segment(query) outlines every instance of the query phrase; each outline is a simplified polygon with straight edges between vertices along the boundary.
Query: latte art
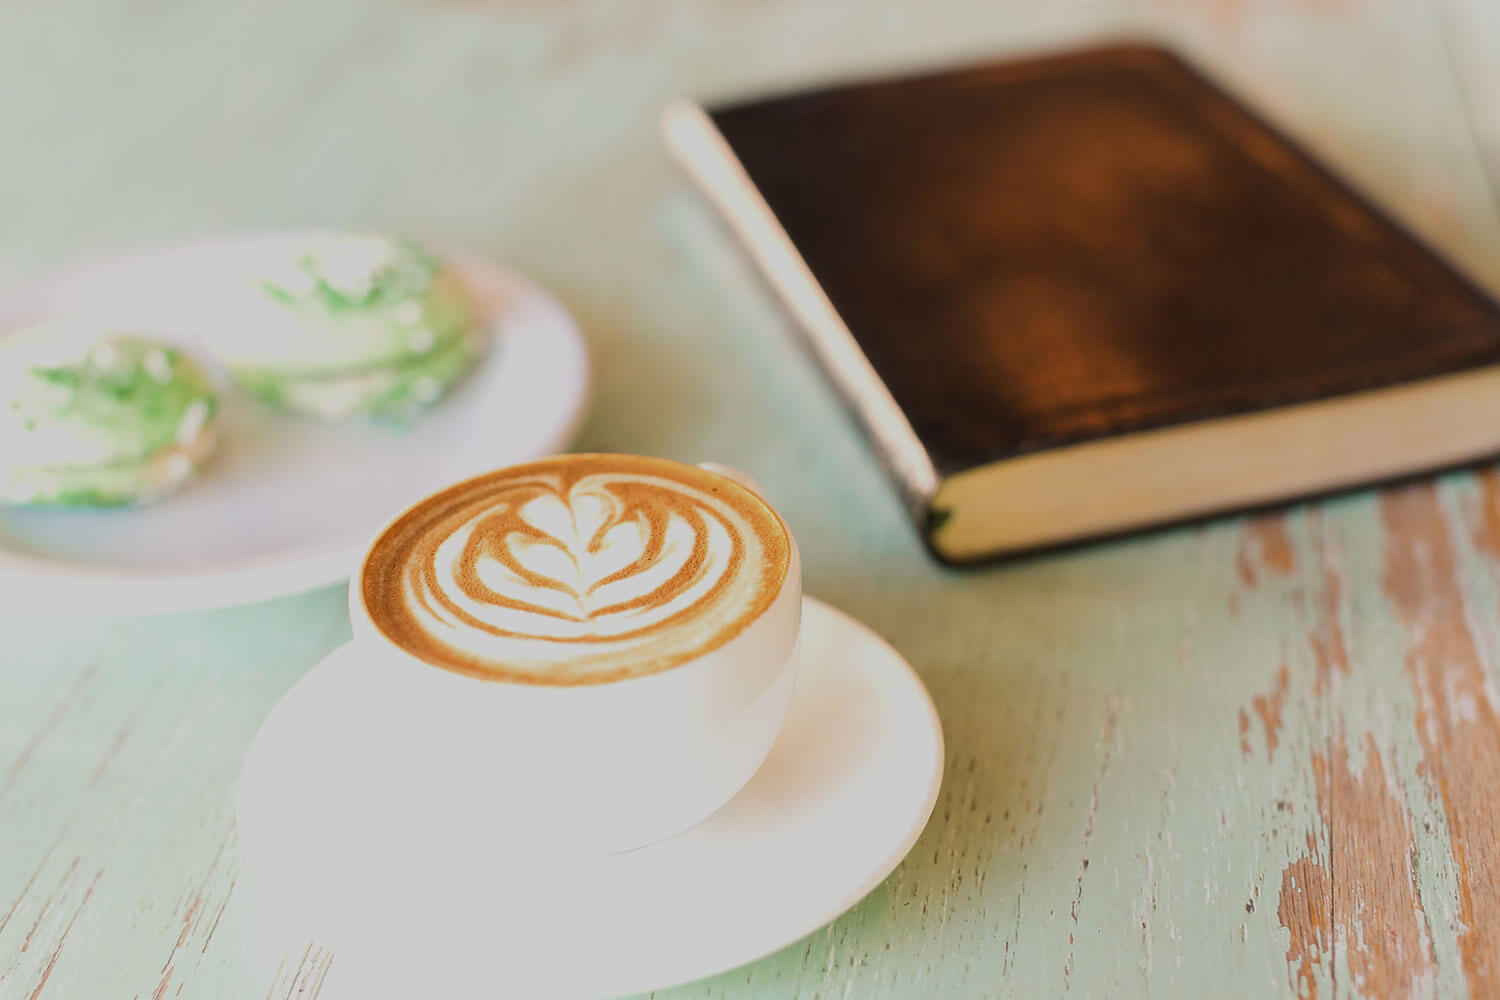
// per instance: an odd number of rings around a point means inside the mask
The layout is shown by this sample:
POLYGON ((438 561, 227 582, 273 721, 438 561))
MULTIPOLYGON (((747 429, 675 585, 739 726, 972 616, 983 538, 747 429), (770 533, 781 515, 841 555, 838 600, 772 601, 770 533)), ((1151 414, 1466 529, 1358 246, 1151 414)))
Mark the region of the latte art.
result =
POLYGON ((599 683, 668 669, 717 647, 747 627, 774 600, 786 577, 791 542, 775 513, 749 491, 714 473, 677 463, 629 456, 583 455, 546 460, 480 477, 436 495, 403 515, 376 540, 359 579, 365 605, 378 629, 409 652, 438 665, 474 676, 542 684, 599 683))

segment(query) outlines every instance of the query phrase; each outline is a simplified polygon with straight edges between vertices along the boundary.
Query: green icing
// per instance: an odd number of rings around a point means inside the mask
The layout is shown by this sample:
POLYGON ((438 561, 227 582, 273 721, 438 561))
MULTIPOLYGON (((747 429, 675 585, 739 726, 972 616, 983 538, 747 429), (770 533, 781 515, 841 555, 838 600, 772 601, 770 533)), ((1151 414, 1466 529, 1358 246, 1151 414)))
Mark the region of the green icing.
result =
POLYGON ((141 460, 90 466, 64 467, 38 467, 13 471, 0 493, 0 499, 32 506, 85 507, 121 507, 152 500, 177 488, 197 465, 185 452, 173 452, 189 464, 180 470, 154 456, 141 460))
POLYGON ((0 454, 0 502, 34 505, 110 507, 153 499, 179 486, 211 447, 210 427, 218 402, 205 374, 178 349, 134 336, 116 335, 81 344, 51 328, 38 328, 8 337, 0 345, 0 454))
POLYGON ((328 418, 360 415, 396 424, 408 423, 439 400, 473 365, 482 352, 482 342, 479 337, 461 335, 450 337, 438 348, 400 363, 309 375, 273 372, 262 369, 236 369, 233 374, 237 384, 248 393, 265 402, 286 410, 328 418))
POLYGON ((309 280, 305 288, 288 288, 285 283, 268 280, 262 283, 263 291, 275 300, 291 306, 316 306, 331 315, 353 311, 364 312, 424 298, 441 268, 438 258, 410 239, 386 239, 375 237, 345 237, 339 240, 331 240, 326 248, 310 250, 297 259, 294 267, 309 280), (353 281, 330 276, 328 257, 343 248, 361 243, 384 251, 366 272, 353 281))
POLYGON ((443 352, 474 332, 475 322, 470 301, 462 285, 434 255, 412 241, 372 236, 329 236, 296 259, 288 276, 259 285, 268 298, 290 312, 305 333, 302 342, 290 341, 276 357, 260 357, 236 366, 232 355, 224 359, 233 367, 252 366, 281 377, 343 376, 351 372, 398 363, 403 364, 443 352))
POLYGON ((105 442, 115 462, 137 461, 176 443, 182 420, 191 406, 202 403, 204 424, 217 409, 217 399, 204 373, 178 349, 133 336, 117 336, 97 341, 77 359, 58 365, 27 365, 21 387, 11 402, 10 411, 28 433, 65 426, 105 442))
POLYGON ((461 338, 446 350, 438 351, 400 367, 383 391, 372 394, 366 412, 377 418, 399 423, 413 419, 435 403, 470 369, 481 352, 474 338, 461 338))

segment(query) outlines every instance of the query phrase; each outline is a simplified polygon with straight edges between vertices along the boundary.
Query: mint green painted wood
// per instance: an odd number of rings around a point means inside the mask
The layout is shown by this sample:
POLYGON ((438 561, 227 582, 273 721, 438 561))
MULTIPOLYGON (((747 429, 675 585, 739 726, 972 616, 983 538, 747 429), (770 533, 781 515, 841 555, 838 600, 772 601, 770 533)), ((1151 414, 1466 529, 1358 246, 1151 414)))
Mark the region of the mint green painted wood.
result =
MULTIPOLYGON (((1073 4, 604 0, 544 4, 371 0, 229 4, 71 0, 0 5, 0 279, 21 279, 86 254, 212 230, 319 223, 425 230, 507 259, 552 285, 577 313, 599 363, 598 399, 580 444, 735 463, 760 477, 803 543, 809 591, 863 618, 908 656, 930 687, 946 727, 949 772, 935 818, 905 865, 850 915, 751 967, 660 994, 674 998, 1234 995, 1434 996, 1500 989, 1495 892, 1482 873, 1497 860, 1474 841, 1500 797, 1493 680, 1500 634, 1496 477, 1446 476, 1437 487, 1345 498, 1251 521, 1233 519, 978 571, 942 571, 925 557, 865 448, 709 211, 671 174, 654 132, 654 112, 671 95, 734 95, 819 78, 944 62, 1119 32, 1165 35, 1254 100, 1486 280, 1500 288, 1494 77, 1500 17, 1486 2, 1170 0, 1073 4)), ((255 978, 230 807, 239 758, 265 712, 304 671, 349 634, 340 588, 260 605, 159 619, 75 618, 0 622, 0 998, 312 996, 333 957, 315 946, 287 956, 275 984, 255 978)))

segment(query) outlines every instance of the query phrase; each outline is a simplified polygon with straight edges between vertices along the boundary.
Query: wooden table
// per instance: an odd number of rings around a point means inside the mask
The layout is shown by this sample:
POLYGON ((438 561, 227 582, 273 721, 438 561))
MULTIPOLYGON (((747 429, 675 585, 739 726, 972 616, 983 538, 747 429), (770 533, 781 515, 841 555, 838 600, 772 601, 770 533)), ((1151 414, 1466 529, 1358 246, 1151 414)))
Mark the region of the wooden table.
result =
MULTIPOLYGON (((662 997, 1361 996, 1500 995, 1500 473, 1483 470, 971 572, 942 571, 926 558, 866 448, 713 217, 670 171, 653 129, 656 110, 673 94, 728 95, 1128 32, 1168 38, 1313 146, 1492 287, 1500 287, 1500 11, 1491 0, 1175 0, 1054 4, 616 0, 579 2, 42 0, 0 6, 0 278, 20 279, 87 253, 233 227, 321 223, 426 230, 513 261, 555 287, 578 314, 599 363, 598 401, 580 444, 737 463, 761 477, 804 545, 809 590, 865 619, 907 655, 929 684, 947 728, 949 772, 933 822, 903 867, 849 915, 772 958, 662 997)), ((251 965, 231 803, 241 754, 264 714, 294 680, 349 634, 341 588, 247 607, 161 619, 7 620, 0 624, 0 996, 7 998, 311 997, 336 958, 314 944, 288 956, 268 994, 251 965)))

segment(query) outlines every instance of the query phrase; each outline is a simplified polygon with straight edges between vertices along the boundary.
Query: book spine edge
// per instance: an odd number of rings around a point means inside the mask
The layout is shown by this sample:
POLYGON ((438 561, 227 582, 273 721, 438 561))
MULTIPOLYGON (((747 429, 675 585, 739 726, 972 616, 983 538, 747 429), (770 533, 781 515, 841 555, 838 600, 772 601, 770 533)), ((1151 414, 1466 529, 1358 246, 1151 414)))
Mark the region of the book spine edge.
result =
POLYGON ((828 377, 902 491, 909 510, 924 536, 929 535, 928 513, 941 479, 914 429, 723 136, 703 108, 689 101, 676 99, 661 111, 660 129, 672 157, 727 222, 765 280, 788 311, 828 377))

